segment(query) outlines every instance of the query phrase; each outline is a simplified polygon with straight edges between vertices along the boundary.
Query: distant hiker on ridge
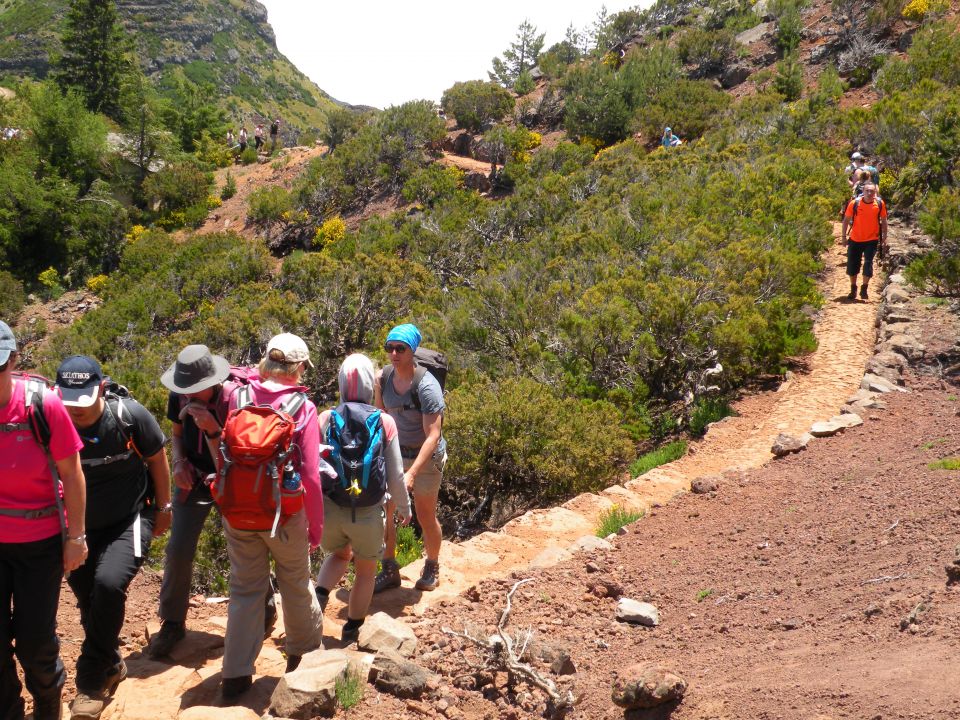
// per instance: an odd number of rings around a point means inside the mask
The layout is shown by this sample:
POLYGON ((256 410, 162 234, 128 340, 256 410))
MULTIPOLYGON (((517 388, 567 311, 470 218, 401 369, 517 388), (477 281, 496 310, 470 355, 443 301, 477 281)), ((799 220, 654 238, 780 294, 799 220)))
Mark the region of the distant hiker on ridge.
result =
POLYGON ((248 137, 247 132, 244 126, 241 126, 239 133, 238 139, 239 145, 239 149, 241 154, 246 150, 248 143, 248 137))
POLYGON ((264 144, 264 130, 262 124, 258 124, 255 129, 255 148, 258 153, 264 144))
POLYGON ((278 137, 280 126, 280 118, 275 118, 272 123, 270 127, 271 148, 271 152, 275 151, 277 147, 278 137))
POLYGON ((887 207, 883 200, 877 197, 877 187, 870 181, 863 185, 863 196, 850 202, 846 209, 842 225, 842 239, 847 248, 847 273, 850 278, 851 289, 847 299, 854 300, 857 295, 857 277, 860 272, 861 260, 863 264, 863 281, 859 295, 861 299, 868 300, 868 286, 873 273, 873 258, 879 251, 879 257, 883 258, 887 249, 887 207))

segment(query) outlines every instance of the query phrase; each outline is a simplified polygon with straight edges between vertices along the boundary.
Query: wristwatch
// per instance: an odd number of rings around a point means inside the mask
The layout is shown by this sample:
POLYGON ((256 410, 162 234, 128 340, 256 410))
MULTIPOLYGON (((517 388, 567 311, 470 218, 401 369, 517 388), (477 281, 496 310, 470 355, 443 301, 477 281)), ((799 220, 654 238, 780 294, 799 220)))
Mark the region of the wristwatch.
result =
POLYGON ((87 534, 83 533, 75 537, 67 537, 66 541, 69 542, 78 544, 83 545, 86 541, 86 535, 87 534))

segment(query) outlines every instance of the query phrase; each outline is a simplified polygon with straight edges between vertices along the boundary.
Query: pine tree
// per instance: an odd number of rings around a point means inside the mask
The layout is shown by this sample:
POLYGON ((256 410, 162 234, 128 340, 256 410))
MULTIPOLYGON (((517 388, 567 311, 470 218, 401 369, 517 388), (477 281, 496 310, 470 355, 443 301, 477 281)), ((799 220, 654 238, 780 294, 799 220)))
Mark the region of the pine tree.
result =
POLYGON ((121 81, 127 66, 126 54, 127 40, 119 23, 114 0, 71 0, 66 20, 66 29, 62 37, 64 53, 57 63, 56 80, 63 89, 74 88, 81 92, 90 111, 103 113, 115 119, 120 119, 121 109, 120 105, 121 81))
POLYGON ((502 59, 498 57, 493 59, 493 69, 489 74, 491 80, 495 81, 508 88, 513 86, 517 79, 524 71, 528 71, 536 65, 538 56, 543 48, 545 33, 537 34, 537 28, 528 20, 524 20, 518 28, 516 39, 504 53, 502 59))

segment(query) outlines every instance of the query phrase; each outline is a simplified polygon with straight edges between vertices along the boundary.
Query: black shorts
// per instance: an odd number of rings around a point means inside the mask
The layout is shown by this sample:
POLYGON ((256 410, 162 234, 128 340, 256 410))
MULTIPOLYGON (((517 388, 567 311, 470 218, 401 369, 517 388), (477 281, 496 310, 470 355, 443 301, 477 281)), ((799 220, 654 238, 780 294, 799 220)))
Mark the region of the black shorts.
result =
POLYGON ((863 268, 862 273, 865 278, 869 278, 873 276, 873 261, 879 245, 879 240, 872 240, 874 241, 858 242, 850 241, 847 246, 847 275, 851 277, 859 274, 862 260, 863 268))

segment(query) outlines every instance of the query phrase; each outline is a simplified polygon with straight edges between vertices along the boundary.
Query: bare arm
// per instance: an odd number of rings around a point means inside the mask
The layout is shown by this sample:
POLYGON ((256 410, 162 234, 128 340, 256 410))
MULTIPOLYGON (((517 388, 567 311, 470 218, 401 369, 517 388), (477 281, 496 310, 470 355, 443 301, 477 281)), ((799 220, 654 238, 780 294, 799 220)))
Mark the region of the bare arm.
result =
POLYGON ((842 239, 845 244, 847 243, 848 231, 850 223, 848 218, 845 215, 842 222, 842 226, 841 235, 842 239))
POLYGON ((85 535, 85 508, 86 502, 84 477, 80 460, 79 453, 75 453, 56 463, 63 487, 64 506, 69 523, 68 538, 64 543, 63 555, 64 571, 68 573, 80 567, 85 561, 87 554, 87 543, 70 541, 69 538, 78 538, 85 535))
POLYGON ((170 469, 164 448, 151 456, 144 459, 153 485, 155 497, 158 509, 153 530, 154 537, 161 535, 169 529, 172 519, 172 512, 160 510, 170 504, 170 469))

